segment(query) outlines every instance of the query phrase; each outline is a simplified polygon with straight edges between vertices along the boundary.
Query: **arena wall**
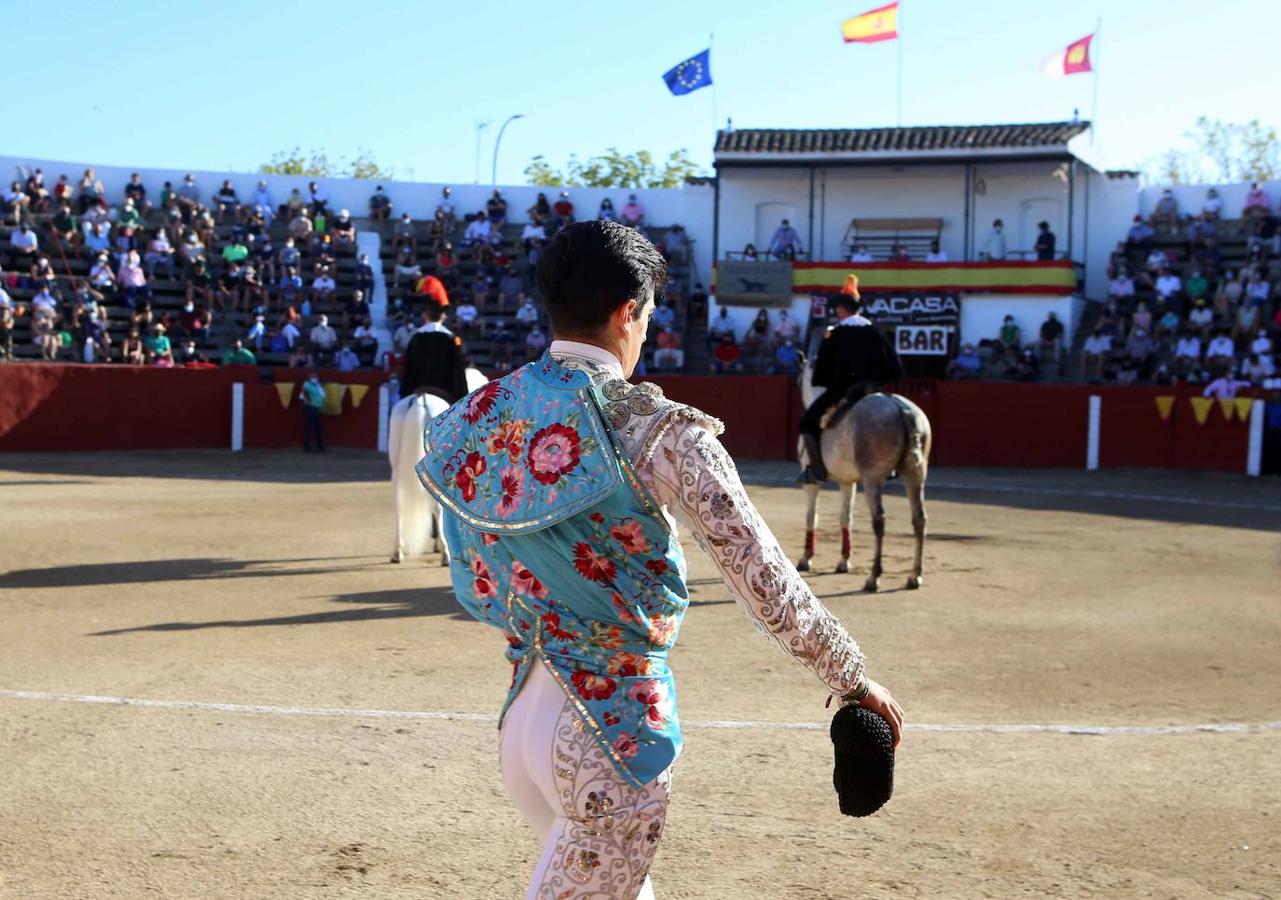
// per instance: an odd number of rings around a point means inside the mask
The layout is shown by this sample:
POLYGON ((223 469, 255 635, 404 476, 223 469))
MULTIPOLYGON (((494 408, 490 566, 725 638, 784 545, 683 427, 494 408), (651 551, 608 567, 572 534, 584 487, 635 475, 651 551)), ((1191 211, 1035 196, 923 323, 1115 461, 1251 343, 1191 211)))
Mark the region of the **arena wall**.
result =
MULTIPOLYGON (((1099 465, 1245 472, 1250 424, 1242 417, 1214 400, 1203 423, 1198 423, 1190 399, 1200 395, 1194 388, 1110 387, 923 380, 904 381, 898 389, 919 404, 931 420, 934 432, 933 463, 945 466, 1037 467, 1080 468, 1086 466, 1089 397, 1101 397, 1099 465), (1172 412, 1164 420, 1159 413, 1157 397, 1173 397, 1172 412)), ((276 378, 295 382, 287 408, 282 405, 276 384, 259 381, 256 369, 161 370, 124 366, 29 365, 0 366, 0 452, 225 448, 230 447, 232 383, 244 383, 244 447, 285 448, 301 444, 302 420, 295 370, 278 370, 276 378)), ((795 459, 796 427, 803 406, 793 380, 784 376, 660 376, 653 379, 671 398, 701 409, 725 422, 724 444, 735 457, 778 460, 795 459)), ((324 418, 328 445, 371 450, 377 447, 380 372, 321 372, 321 381, 369 386, 358 407, 347 390, 340 413, 324 418)))

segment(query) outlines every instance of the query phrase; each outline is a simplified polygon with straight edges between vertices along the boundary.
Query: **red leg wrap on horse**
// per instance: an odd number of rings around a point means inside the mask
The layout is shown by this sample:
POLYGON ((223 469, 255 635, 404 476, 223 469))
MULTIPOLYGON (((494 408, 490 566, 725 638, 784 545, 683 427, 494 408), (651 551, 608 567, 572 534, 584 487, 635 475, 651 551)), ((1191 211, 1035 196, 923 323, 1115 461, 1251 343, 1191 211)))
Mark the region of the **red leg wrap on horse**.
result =
POLYGON ((841 554, 842 558, 848 558, 851 553, 851 540, 850 529, 847 527, 842 527, 842 537, 841 554))
POLYGON ((806 557, 810 557, 815 553, 816 537, 817 531, 813 529, 808 529, 806 532, 805 543, 805 553, 806 557))

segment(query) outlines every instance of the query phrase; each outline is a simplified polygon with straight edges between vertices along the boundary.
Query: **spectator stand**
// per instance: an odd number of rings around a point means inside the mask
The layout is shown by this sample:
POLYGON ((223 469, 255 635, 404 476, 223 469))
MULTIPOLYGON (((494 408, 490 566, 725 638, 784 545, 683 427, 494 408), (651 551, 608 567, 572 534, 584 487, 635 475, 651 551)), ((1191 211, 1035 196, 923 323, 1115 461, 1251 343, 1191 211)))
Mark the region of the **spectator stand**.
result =
POLYGON ((940 240, 944 223, 943 218, 853 218, 847 228, 841 243, 845 258, 849 259, 861 244, 873 257, 884 260, 892 260, 895 250, 901 248, 913 259, 923 260, 930 249, 931 244, 940 240))

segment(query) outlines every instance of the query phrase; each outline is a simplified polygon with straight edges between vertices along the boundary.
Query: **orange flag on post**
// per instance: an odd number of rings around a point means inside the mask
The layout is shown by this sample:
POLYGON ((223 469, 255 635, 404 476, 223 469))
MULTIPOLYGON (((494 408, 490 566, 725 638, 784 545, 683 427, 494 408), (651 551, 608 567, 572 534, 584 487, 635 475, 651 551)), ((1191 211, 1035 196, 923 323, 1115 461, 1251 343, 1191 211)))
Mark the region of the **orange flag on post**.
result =
POLYGON ((842 35, 844 43, 872 43, 898 38, 898 5, 897 1, 866 12, 843 22, 842 27, 842 35))

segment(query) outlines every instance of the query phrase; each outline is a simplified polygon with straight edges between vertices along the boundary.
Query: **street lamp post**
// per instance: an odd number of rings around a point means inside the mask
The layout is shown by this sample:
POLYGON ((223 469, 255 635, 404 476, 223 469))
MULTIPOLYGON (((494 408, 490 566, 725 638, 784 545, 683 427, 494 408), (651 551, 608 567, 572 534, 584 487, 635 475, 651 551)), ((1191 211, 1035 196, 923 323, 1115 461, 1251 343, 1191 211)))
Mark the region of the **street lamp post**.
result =
POLYGON ((476 120, 475 125, 475 151, 474 174, 474 183, 479 184, 480 174, 480 164, 481 132, 491 124, 489 121, 476 120))
POLYGON ((503 134, 508 125, 513 121, 517 119, 524 118, 524 114, 514 114, 505 121, 499 131, 495 143, 491 174, 491 185, 496 188, 496 174, 499 151, 503 134))

